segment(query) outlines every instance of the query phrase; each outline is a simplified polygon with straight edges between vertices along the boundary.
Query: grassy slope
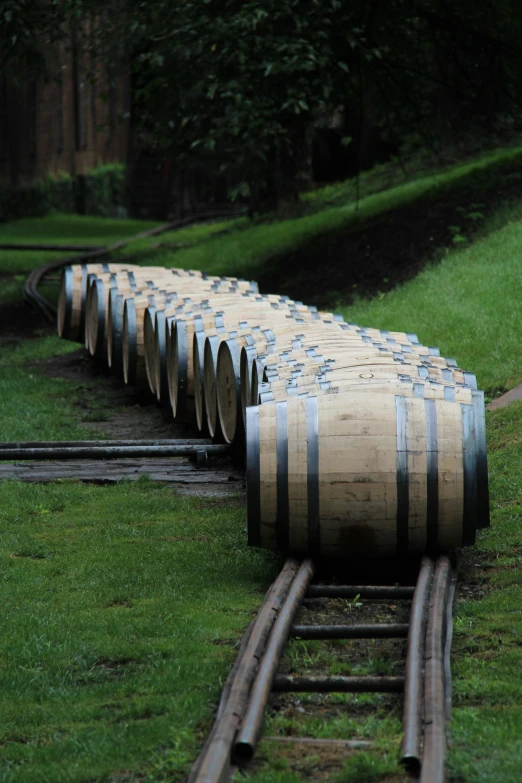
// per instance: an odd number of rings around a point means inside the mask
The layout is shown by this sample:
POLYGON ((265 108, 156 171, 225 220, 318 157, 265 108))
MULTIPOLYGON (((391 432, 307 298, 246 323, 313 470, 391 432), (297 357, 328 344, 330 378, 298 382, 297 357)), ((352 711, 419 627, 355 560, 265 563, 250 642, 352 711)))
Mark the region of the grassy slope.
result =
MULTIPOLYGON (((13 483, 2 485, 0 571, 4 633, 0 649, 0 674, 7 697, 0 700, 0 781, 61 780, 122 780, 116 770, 153 768, 153 780, 174 779, 195 751, 219 692, 216 677, 223 677, 234 654, 230 647, 213 644, 213 638, 237 638, 260 596, 253 592, 270 579, 275 565, 271 557, 245 550, 241 534, 243 510, 225 513, 218 505, 178 499, 167 491, 146 482, 109 489, 60 484, 50 487, 31 487, 13 483), (187 728, 180 719, 190 711, 193 721, 187 728), (150 604, 155 623, 151 624, 144 608, 150 604), (164 610, 169 600, 175 612, 164 610), (129 542, 143 542, 134 550, 129 542)), ((494 527, 481 535, 475 551, 478 561, 489 560, 486 598, 461 602, 457 608, 454 665, 455 680, 454 747, 449 758, 455 780, 472 782, 516 779, 522 755, 519 687, 521 578, 518 568, 521 548, 522 404, 488 416, 494 527)), ((411 329, 478 374, 480 384, 492 390, 513 384, 520 376, 521 359, 518 343, 520 208, 498 219, 509 224, 464 251, 451 253, 444 261, 384 298, 360 303, 344 312, 348 318, 384 328, 411 329)), ((42 379, 23 363, 34 350, 42 357, 55 353, 58 341, 51 338, 29 341, 21 350, 2 355, 0 424, 1 438, 81 437, 80 424, 64 430, 62 412, 73 407, 74 391, 69 383, 42 379)), ((285 223, 242 230, 170 256, 172 263, 195 266, 212 261, 220 271, 246 270, 285 237, 285 223)), ((395 768, 389 742, 379 754, 354 756, 340 780, 381 780, 395 768)), ((376 736, 382 730, 370 721, 361 727, 338 725, 340 735, 376 736)), ((255 776, 257 781, 292 781, 302 777, 277 767, 255 776)), ((386 208, 398 195, 387 193, 372 204, 386 208)), ((308 733, 324 736, 325 726, 308 725, 308 733)))
MULTIPOLYGON (((368 218, 381 214, 426 194, 436 194, 461 182, 475 173, 485 171, 494 166, 507 165, 512 161, 520 160, 522 152, 520 148, 506 151, 501 150, 480 159, 443 172, 401 182, 382 192, 366 196, 357 202, 353 192, 349 192, 347 201, 335 206, 328 206, 328 198, 318 199, 318 211, 290 219, 246 226, 241 220, 241 229, 193 247, 180 250, 174 254, 167 252, 161 253, 151 262, 205 270, 214 274, 226 274, 254 278, 265 261, 276 254, 305 245, 312 238, 349 225, 355 226, 368 218)), ((337 189, 341 194, 344 189, 340 185, 337 189)))
POLYGON ((413 280, 383 296, 370 300, 362 300, 352 307, 339 309, 345 317, 363 325, 416 332, 423 344, 438 345, 443 355, 455 357, 460 365, 476 373, 480 387, 490 392, 498 388, 508 388, 522 382, 522 345, 520 326, 522 313, 522 203, 512 208, 507 225, 478 241, 465 250, 450 253, 438 264, 422 272, 413 280))
MULTIPOLYGON (((0 614, 3 631, 0 637, 0 782, 134 781, 149 773, 154 780, 176 780, 197 750, 226 673, 234 657, 234 646, 260 600, 259 591, 274 576, 275 560, 268 554, 244 547, 244 505, 176 497, 172 490, 145 480, 108 487, 87 486, 67 481, 41 487, 10 481, 0 484, 0 614)), ((18 348, 4 347, 0 363, 0 439, 91 437, 80 425, 73 383, 44 377, 25 361, 56 354, 56 338, 26 340, 18 348)), ((60 343, 66 350, 76 346, 60 343)))

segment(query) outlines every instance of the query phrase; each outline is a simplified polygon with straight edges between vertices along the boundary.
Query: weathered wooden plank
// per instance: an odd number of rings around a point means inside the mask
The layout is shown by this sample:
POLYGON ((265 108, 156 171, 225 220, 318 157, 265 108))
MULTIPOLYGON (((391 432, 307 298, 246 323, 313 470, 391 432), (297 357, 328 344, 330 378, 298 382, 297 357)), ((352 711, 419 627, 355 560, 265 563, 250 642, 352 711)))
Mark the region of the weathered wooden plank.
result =
POLYGON ((244 491, 244 474, 230 467, 221 465, 214 468, 198 467, 188 460, 176 459, 124 459, 120 460, 65 461, 61 462, 26 462, 22 464, 5 464, 0 466, 0 479, 13 479, 35 483, 46 483, 62 479, 76 479, 83 482, 106 484, 114 483, 122 479, 137 480, 140 476, 147 475, 153 480, 170 483, 197 493, 201 490, 206 494, 212 494, 212 488, 216 489, 217 494, 240 492, 244 491))

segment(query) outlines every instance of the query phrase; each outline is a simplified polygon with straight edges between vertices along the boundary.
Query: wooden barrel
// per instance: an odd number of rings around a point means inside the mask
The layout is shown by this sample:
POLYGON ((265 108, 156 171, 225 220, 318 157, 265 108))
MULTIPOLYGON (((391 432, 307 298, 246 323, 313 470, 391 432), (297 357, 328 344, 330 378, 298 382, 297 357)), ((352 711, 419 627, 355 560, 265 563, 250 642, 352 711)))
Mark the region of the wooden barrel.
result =
MULTIPOLYGON (((126 276, 122 275, 116 276, 112 275, 110 279, 101 279, 94 275, 90 275, 93 279, 88 288, 88 293, 86 301, 86 345, 93 354, 92 346, 99 345, 97 353, 108 353, 105 336, 108 329, 108 319, 107 315, 111 288, 115 288, 126 297, 131 295, 138 296, 144 293, 149 289, 162 289, 172 294, 172 299, 176 299, 188 293, 203 291, 210 292, 217 290, 223 285, 223 281, 218 277, 208 281, 201 278, 194 278, 190 275, 172 275, 167 269, 163 275, 156 272, 150 279, 143 274, 139 279, 132 271, 126 276)), ((226 282, 227 288, 250 291, 249 284, 226 282)))
MULTIPOLYGON (((374 339, 378 330, 372 330, 372 337, 368 336, 365 331, 354 324, 339 323, 334 325, 343 330, 343 336, 350 336, 350 340, 358 339, 363 343, 385 350, 390 350, 390 344, 395 344, 395 336, 403 342, 398 346, 401 352, 412 352, 412 345, 420 345, 414 333, 404 333, 378 332, 385 341, 374 339), (406 339, 415 340, 415 343, 404 343, 406 339)), ((322 324, 322 330, 319 335, 310 323, 306 328, 300 329, 303 335, 291 334, 290 330, 285 330, 280 334, 276 327, 277 353, 291 352, 298 348, 306 346, 310 347, 314 342, 327 340, 330 345, 335 340, 340 340, 341 336, 329 334, 325 331, 326 324, 322 324)), ((250 404, 257 404, 252 397, 251 382, 255 360, 264 358, 261 346, 261 350, 251 348, 242 352, 240 369, 243 418, 245 408, 250 404)), ((423 351, 433 356, 438 349, 426 349, 423 351)), ((448 366, 455 364, 454 360, 447 360, 448 366)))
POLYGON ((361 378, 359 374, 351 372, 347 369, 339 369, 330 373, 319 372, 315 375, 311 374, 291 377, 285 380, 267 381, 261 384, 258 391, 258 403, 263 404, 298 395, 331 394, 349 390, 366 388, 370 389, 375 388, 385 391, 394 386, 406 385, 413 388, 419 392, 418 396, 426 396, 419 393, 421 389, 427 389, 427 398, 465 401, 470 402, 472 389, 468 386, 425 379, 416 379, 407 374, 407 366, 404 373, 396 373, 393 368, 375 375, 370 379, 361 378))
POLYGON ((364 393, 289 399, 273 405, 253 406, 247 409, 247 504, 249 544, 266 548, 327 557, 384 556, 431 553, 474 543, 477 523, 477 494, 475 417, 473 405, 395 395, 364 393))
POLYGON ((169 320, 167 331, 167 370, 170 400, 175 416, 185 416, 183 410, 189 399, 191 416, 195 408, 194 391, 193 341, 194 333, 208 329, 217 329, 224 332, 230 329, 246 330, 256 327, 271 327, 273 323, 288 323, 292 321, 305 323, 305 319, 314 319, 316 314, 309 310, 294 310, 293 303, 283 302, 266 302, 262 300, 227 308, 222 312, 203 313, 189 319, 169 320))
MULTIPOLYGON (((126 299, 124 307, 123 343, 124 351, 133 356, 136 370, 132 370, 129 362, 124 359, 124 378, 131 377, 135 378, 125 383, 147 386, 144 351, 144 333, 143 324, 145 312, 148 305, 155 303, 148 301, 147 296, 134 299, 134 305, 130 305, 131 299, 126 299)), ((199 288, 199 293, 203 292, 209 296, 221 294, 235 295, 240 289, 241 283, 230 284, 226 281, 212 283, 207 289, 199 288)), ((171 297, 182 290, 186 293, 190 292, 190 283, 184 288, 185 283, 181 282, 174 292, 167 287, 165 297, 171 297)))
POLYGON ((212 422, 218 422, 217 403, 217 394, 215 390, 215 377, 219 345, 226 339, 237 339, 240 345, 255 345, 257 341, 261 341, 265 344, 267 340, 275 340, 272 330, 260 327, 254 327, 247 330, 229 330, 223 333, 216 329, 212 330, 205 329, 194 333, 193 340, 194 395, 197 426, 200 431, 209 429, 206 420, 209 415, 206 405, 205 385, 210 383, 213 393, 213 398, 209 403, 212 407, 212 422))
POLYGON ((427 379, 440 383, 458 384, 475 388, 466 383, 465 373, 451 369, 443 370, 439 368, 428 367, 424 364, 412 362, 398 362, 381 356, 377 361, 370 359, 359 359, 352 365, 348 362, 344 365, 318 365, 314 368, 305 365, 301 368, 289 368, 285 374, 276 372, 269 374, 263 367, 263 383, 269 382, 272 390, 282 389, 291 379, 295 386, 307 385, 315 383, 317 377, 321 383, 335 380, 340 378, 356 381, 395 376, 413 381, 427 379))
MULTIPOLYGON (((369 393, 397 394, 425 399, 435 399, 473 406, 475 418, 477 494, 477 528, 486 528, 490 524, 487 456, 484 395, 482 391, 465 386, 446 384, 425 380, 412 382, 410 378, 405 376, 399 379, 386 378, 382 377, 369 380, 349 381, 343 379, 313 386, 296 387, 295 391, 300 397, 338 394, 369 393)), ((294 395, 265 389, 260 391, 260 403, 265 404, 277 403, 294 395)), ((268 388, 271 384, 262 384, 268 388)))
POLYGON ((408 372, 400 368, 414 367, 419 369, 413 371, 417 377, 430 378, 434 381, 456 383, 468 386, 472 388, 477 388, 476 379, 474 375, 456 368, 438 367, 417 357, 380 353, 374 357, 360 353, 343 351, 341 355, 332 354, 326 361, 324 356, 301 356, 298 361, 293 361, 286 364, 270 365, 265 361, 257 363, 257 370, 263 365, 263 381, 283 381, 288 378, 315 374, 318 372, 331 373, 340 369, 351 372, 355 377, 370 378, 381 372, 380 367, 392 365, 396 368, 392 372, 408 372))
POLYGON ((250 288, 239 288, 228 294, 213 293, 206 290, 190 292, 190 297, 184 297, 186 303, 181 305, 174 301, 171 306, 156 310, 148 316, 145 312, 144 332, 145 338, 145 352, 147 377, 151 390, 159 400, 165 398, 168 387, 167 352, 168 330, 167 318, 175 317, 182 317, 181 312, 185 309, 193 311, 201 308, 210 312, 217 306, 228 308, 240 302, 266 300, 280 301, 288 300, 288 297, 273 296, 267 297, 254 293, 250 288), (211 302, 213 307, 209 310, 211 302))
POLYGON ((89 274, 87 280, 87 290, 85 302, 85 346, 93 356, 108 356, 107 336, 109 316, 109 308, 110 290, 115 289, 125 297, 139 295, 148 290, 159 290, 175 278, 171 275, 166 276, 157 274, 152 278, 137 279, 134 271, 129 271, 123 274, 101 277, 96 274, 89 274))
POLYGON ((248 296, 246 292, 227 294, 210 294, 206 292, 195 297, 187 297, 175 301, 168 305, 158 307, 153 310, 150 308, 146 311, 144 328, 145 332, 147 374, 151 388, 160 402, 169 400, 168 387, 168 346, 171 320, 190 318, 202 310, 211 311, 210 303, 215 304, 219 302, 220 307, 228 307, 248 296), (205 299, 201 299, 204 295, 205 299))
MULTIPOLYGON (((141 267, 136 265, 124 263, 91 263, 65 267, 63 271, 58 301, 58 331, 59 335, 68 339, 77 339, 83 337, 83 321, 84 315, 83 308, 85 303, 87 278, 89 274, 96 274, 102 280, 109 274, 114 274, 118 280, 125 277, 127 272, 133 272, 138 283, 143 277, 151 278, 168 275, 173 279, 189 277, 195 282, 203 280, 214 280, 219 279, 196 270, 169 269, 162 267, 141 267)), ((240 281, 236 278, 218 278, 247 285, 251 290, 258 293, 258 285, 253 281, 240 281)))
POLYGON ((73 265, 63 268, 58 299, 57 316, 57 327, 59 336, 69 340, 80 341, 83 337, 84 313, 83 309, 85 302, 87 277, 89 273, 108 274, 116 273, 124 268, 130 270, 137 267, 127 264, 101 263, 97 264, 85 264, 73 265))
POLYGON ((77 340, 83 337, 88 276, 92 274, 97 275, 99 279, 104 280, 110 275, 115 275, 118 280, 127 276, 128 272, 133 272, 138 280, 143 276, 151 276, 168 273, 177 276, 189 274, 193 277, 201 278, 201 273, 188 270, 167 270, 161 267, 140 267, 132 264, 122 263, 91 263, 65 267, 63 271, 58 301, 58 332, 60 336, 77 340))
POLYGON ((110 289, 114 287, 121 293, 125 295, 144 293, 149 288, 169 290, 174 295, 180 296, 181 292, 210 291, 217 290, 224 285, 230 290, 244 291, 256 296, 257 285, 249 281, 240 281, 236 279, 196 274, 189 270, 169 269, 158 267, 139 267, 109 274, 90 273, 87 277, 87 291, 85 304, 86 320, 89 332, 86 336, 86 347, 95 355, 108 354, 105 337, 108 326, 106 315, 108 310, 110 289))

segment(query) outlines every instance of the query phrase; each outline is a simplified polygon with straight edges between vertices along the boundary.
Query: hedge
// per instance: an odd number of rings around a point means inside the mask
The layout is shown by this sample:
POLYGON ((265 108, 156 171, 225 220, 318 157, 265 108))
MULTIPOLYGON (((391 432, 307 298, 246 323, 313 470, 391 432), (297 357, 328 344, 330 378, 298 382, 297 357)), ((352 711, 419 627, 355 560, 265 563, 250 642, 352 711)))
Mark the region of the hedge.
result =
POLYGON ((126 209, 126 177, 124 164, 106 164, 98 167, 85 174, 74 178, 66 174, 62 174, 39 181, 29 187, 12 191, 4 190, 0 183, 0 222, 25 217, 41 216, 53 211, 104 216, 124 216, 126 209))

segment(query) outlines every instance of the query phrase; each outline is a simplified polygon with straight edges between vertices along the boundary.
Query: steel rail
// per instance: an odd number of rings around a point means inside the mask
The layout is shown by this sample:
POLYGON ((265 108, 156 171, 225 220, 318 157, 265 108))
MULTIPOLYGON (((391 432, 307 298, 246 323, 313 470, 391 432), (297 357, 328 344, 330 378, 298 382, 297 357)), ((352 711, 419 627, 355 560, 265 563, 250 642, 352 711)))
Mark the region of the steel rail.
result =
MULTIPOLYGON (((154 228, 119 241, 109 246, 96 246, 84 252, 56 260, 33 270, 28 276, 24 285, 24 300, 38 310, 51 324, 56 319, 57 308, 38 292, 38 287, 47 274, 68 265, 92 261, 109 256, 116 251, 123 249, 131 242, 137 239, 147 238, 197 222, 203 222, 214 219, 238 217, 245 214, 245 210, 209 210, 162 224, 154 228)), ((118 262, 129 263, 129 258, 118 257, 118 262)), ((36 245, 30 249, 37 249, 36 245)))
POLYGON ((21 244, 11 243, 0 243, 0 250, 40 251, 60 252, 88 252, 105 249, 105 246, 94 245, 54 244, 29 244, 25 243, 21 244))
POLYGON ((104 447, 137 446, 165 446, 188 445, 198 445, 203 448, 212 445, 212 440, 207 438, 181 439, 138 439, 78 441, 32 441, 10 442, 0 442, 0 450, 5 449, 50 448, 75 447, 79 448, 90 447, 104 447))
MULTIPOLYGON (((259 612, 244 636, 236 663, 226 682, 213 729, 188 779, 188 783, 222 783, 229 778, 232 767, 251 760, 260 737, 264 714, 271 692, 404 693, 404 737, 401 747, 401 761, 412 771, 421 775, 421 783, 443 783, 446 748, 446 722, 448 716, 449 650, 451 642, 451 605, 455 583, 447 557, 431 558, 425 557, 422 562, 415 587, 310 585, 315 565, 307 559, 298 567, 295 561, 287 561, 279 580, 290 564, 294 574, 286 583, 284 596, 279 590, 277 611, 269 615, 271 625, 263 631, 263 610, 259 612), (278 674, 277 670, 289 636, 305 639, 362 638, 408 638, 408 649, 404 676, 303 676, 278 674), (334 626, 292 624, 304 597, 325 596, 351 598, 357 595, 373 599, 412 598, 409 624, 334 626), (249 652, 261 633, 263 641, 254 667, 249 652), (246 660, 249 674, 248 684, 242 676, 246 660)), ((302 738, 303 742, 314 742, 313 738, 302 738)))
POLYGON ((423 558, 411 607, 406 661, 405 674, 406 681, 404 696, 403 729, 403 739, 401 745, 401 762, 413 773, 418 773, 421 765, 423 726, 423 708, 424 696, 423 691, 425 656, 425 643, 427 619, 427 612, 434 571, 434 564, 431 558, 423 558))
POLYGON ((447 557, 440 557, 437 561, 430 596, 430 601, 426 635, 426 656, 424 690, 424 739, 420 778, 420 783, 442 783, 444 779, 444 772, 447 749, 445 711, 446 704, 445 693, 445 669, 444 664, 445 656, 448 602, 452 579, 451 565, 447 557))
POLYGON ((237 759, 248 760, 252 758, 260 735, 263 718, 282 653, 289 636, 292 622, 296 612, 304 597, 314 572, 314 566, 311 560, 307 559, 301 565, 275 623, 271 636, 261 662, 258 673, 250 694, 248 708, 241 724, 241 728, 234 744, 234 755, 237 759))
POLYGON ((199 445, 189 444, 182 445, 152 446, 71 447, 31 448, 0 448, 0 461, 19 460, 108 459, 135 458, 145 457, 149 458, 164 457, 197 456, 200 452, 204 452, 208 455, 225 455, 230 453, 230 446, 226 444, 199 445))
POLYGON ((265 648, 273 625, 298 572, 299 565, 297 561, 288 559, 279 576, 269 590, 253 624, 249 629, 249 638, 242 656, 238 661, 234 683, 230 686, 228 700, 221 708, 221 714, 214 724, 209 740, 189 774, 187 783, 221 783, 227 780, 231 765, 231 749, 239 723, 248 703, 248 695, 265 648))

